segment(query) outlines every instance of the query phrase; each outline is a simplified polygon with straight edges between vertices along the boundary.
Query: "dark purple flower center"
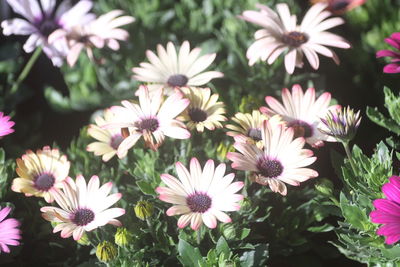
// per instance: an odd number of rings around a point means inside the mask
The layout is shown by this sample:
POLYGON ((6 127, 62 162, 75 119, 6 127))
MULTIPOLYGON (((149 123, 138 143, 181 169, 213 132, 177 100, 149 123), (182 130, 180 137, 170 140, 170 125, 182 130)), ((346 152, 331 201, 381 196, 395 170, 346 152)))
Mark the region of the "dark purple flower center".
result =
POLYGON ((186 201, 187 205, 190 209, 192 212, 196 212, 203 213, 207 211, 211 206, 212 202, 212 199, 207 195, 208 194, 195 192, 195 193, 187 197, 186 201))
POLYGON ((248 137, 252 138, 254 141, 258 141, 262 140, 262 137, 261 130, 256 128, 250 128, 247 133, 248 137))
POLYGON ((39 190, 42 191, 48 191, 54 185, 55 179, 53 175, 48 173, 41 173, 43 174, 39 174, 34 180, 34 187, 39 190))
POLYGON ((298 31, 294 31, 287 33, 282 36, 282 41, 286 44, 292 47, 298 47, 303 44, 307 42, 309 39, 308 35, 306 33, 296 32, 298 31))
POLYGON ((267 157, 261 157, 258 161, 256 165, 256 166, 259 171, 259 173, 265 177, 270 178, 275 178, 281 175, 283 171, 283 167, 281 163, 277 160, 275 159, 271 159, 267 157))
POLYGON ((157 119, 155 118, 145 118, 147 119, 142 119, 141 121, 136 123, 136 126, 140 132, 147 131, 153 132, 157 130, 159 126, 159 123, 157 119))
POLYGON ((341 11, 347 8, 347 7, 350 3, 350 1, 346 0, 341 0, 343 1, 337 0, 339 1, 336 1, 330 4, 330 9, 333 11, 341 11))
POLYGON ((313 130, 311 126, 307 123, 303 121, 299 120, 296 120, 288 123, 288 127, 292 127, 294 131, 294 138, 301 137, 308 138, 312 136, 313 134, 313 130))
POLYGON ((40 33, 46 37, 47 37, 53 32, 62 27, 55 20, 52 16, 48 17, 49 16, 44 16, 43 19, 42 19, 36 23, 36 26, 40 33))
POLYGON ((72 217, 72 222, 79 226, 84 226, 88 224, 94 220, 95 216, 94 212, 92 210, 85 208, 80 208, 82 209, 78 209, 74 214, 73 219, 72 217))
POLYGON ((171 86, 172 87, 181 87, 187 85, 188 79, 188 77, 184 75, 180 74, 175 74, 177 75, 173 75, 168 78, 167 84, 171 86))
POLYGON ((197 123, 200 122, 202 122, 206 120, 208 116, 206 112, 204 110, 197 108, 191 108, 188 110, 188 114, 191 120, 197 123))
POLYGON ((124 139, 122 135, 121 134, 117 134, 113 136, 112 136, 111 140, 110 145, 113 149, 117 150, 119 146, 124 139))

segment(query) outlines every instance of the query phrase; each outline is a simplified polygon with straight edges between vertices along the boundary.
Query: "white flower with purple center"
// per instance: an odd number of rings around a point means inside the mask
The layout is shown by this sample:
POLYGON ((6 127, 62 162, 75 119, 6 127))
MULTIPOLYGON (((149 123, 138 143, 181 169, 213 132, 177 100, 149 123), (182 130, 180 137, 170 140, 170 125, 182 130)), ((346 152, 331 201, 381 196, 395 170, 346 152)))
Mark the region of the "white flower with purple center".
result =
POLYGON ((43 218, 49 221, 58 223, 53 230, 54 233, 61 231, 61 237, 66 238, 73 236, 74 240, 79 240, 86 231, 91 231, 99 227, 109 224, 117 226, 121 226, 121 222, 115 218, 125 214, 125 210, 121 208, 109 208, 114 204, 122 197, 121 193, 110 194, 112 187, 112 183, 108 182, 100 187, 99 176, 92 176, 87 185, 84 176, 78 175, 75 181, 69 177, 62 183, 62 190, 58 189, 52 192, 53 196, 59 207, 47 206, 41 208, 43 218))
POLYGON ((88 0, 80 0, 75 6, 71 7, 71 1, 65 0, 58 7, 55 0, 6 0, 14 12, 22 16, 24 18, 15 18, 6 20, 1 23, 4 35, 30 35, 23 47, 26 53, 31 53, 37 46, 42 46, 45 53, 52 61, 55 66, 61 66, 66 53, 65 46, 63 42, 48 43, 48 36, 54 31, 58 29, 70 29, 74 26, 87 23, 95 18, 94 14, 88 13, 94 3, 88 0))
POLYGON ((168 216, 179 215, 183 215, 179 218, 177 226, 182 229, 190 223, 193 230, 198 230, 203 223, 210 228, 215 228, 217 225, 217 219, 222 222, 226 223, 231 222, 231 218, 224 212, 229 211, 236 211, 240 209, 240 205, 237 203, 243 199, 243 195, 236 193, 244 186, 244 182, 236 182, 232 183, 235 175, 232 173, 225 175, 226 168, 225 164, 221 163, 215 168, 213 160, 208 160, 205 165, 203 171, 199 162, 196 158, 192 158, 190 162, 190 171, 180 162, 176 162, 176 169, 179 179, 167 174, 162 174, 161 179, 168 187, 159 187, 155 190, 160 194, 158 199, 175 205, 170 208, 166 212, 168 216))

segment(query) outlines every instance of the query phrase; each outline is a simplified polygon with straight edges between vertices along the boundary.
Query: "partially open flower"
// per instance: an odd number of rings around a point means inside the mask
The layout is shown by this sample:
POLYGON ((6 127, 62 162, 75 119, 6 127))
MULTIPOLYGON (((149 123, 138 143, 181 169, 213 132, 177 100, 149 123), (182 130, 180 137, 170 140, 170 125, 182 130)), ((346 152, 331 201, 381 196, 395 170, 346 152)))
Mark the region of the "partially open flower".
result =
POLYGON ((222 102, 217 102, 219 95, 217 94, 211 94, 210 88, 197 88, 193 87, 189 88, 185 87, 180 90, 184 93, 184 97, 190 100, 190 104, 185 110, 180 118, 187 124, 188 129, 192 130, 195 129, 199 132, 203 132, 205 127, 209 130, 213 130, 216 128, 222 128, 221 121, 226 121, 226 117, 224 116, 225 112, 224 103, 222 102))
MULTIPOLYGON (((116 122, 116 117, 114 113, 109 109, 105 109, 103 116, 97 116, 95 119, 96 125, 93 124, 89 125, 88 132, 89 135, 98 140, 98 141, 91 143, 87 146, 87 151, 93 152, 97 156, 102 156, 103 161, 107 162, 114 156, 117 154, 117 150, 119 146, 124 139, 122 135, 121 130, 117 128, 115 129, 105 129, 101 127, 114 122, 116 122)), ((121 158, 125 157, 127 155, 122 153, 121 158)))
POLYGON ((46 146, 41 150, 39 150, 35 153, 30 150, 29 149, 21 159, 16 159, 17 165, 16 171, 19 176, 13 180, 11 189, 16 192, 24 193, 27 196, 31 196, 44 197, 47 202, 52 202, 54 199, 51 191, 62 186, 62 182, 67 178, 69 172, 70 164, 65 155, 61 155, 58 149, 52 149, 48 146, 46 146))
POLYGON ((174 88, 193 86, 200 86, 204 85, 214 78, 218 78, 223 76, 222 72, 212 71, 203 71, 210 66, 216 57, 216 53, 201 55, 201 48, 195 48, 191 51, 189 41, 184 41, 178 52, 177 50, 172 42, 168 42, 166 49, 160 44, 157 47, 157 55, 153 52, 149 50, 145 52, 150 63, 144 62, 140 63, 140 67, 136 67, 131 70, 134 72, 133 78, 139 81, 153 83, 148 85, 151 92, 164 88, 164 93, 168 95, 172 93, 174 88))
POLYGON ((325 118, 322 118, 321 120, 328 130, 318 129, 323 133, 332 137, 342 142, 347 142, 351 141, 354 137, 361 122, 360 111, 355 114, 354 110, 349 107, 333 111, 329 111, 325 118))
POLYGON ((135 19, 130 16, 120 16, 123 12, 119 10, 113 10, 103 15, 87 24, 78 25, 69 30, 61 29, 54 31, 49 37, 49 43, 57 42, 57 41, 62 40, 66 43, 68 48, 67 56, 67 61, 70 66, 73 66, 76 62, 81 52, 81 50, 85 48, 90 59, 94 59, 92 48, 103 48, 105 45, 114 50, 119 50, 119 45, 118 40, 120 41, 127 40, 130 34, 125 30, 118 28, 119 27, 133 22, 135 19))

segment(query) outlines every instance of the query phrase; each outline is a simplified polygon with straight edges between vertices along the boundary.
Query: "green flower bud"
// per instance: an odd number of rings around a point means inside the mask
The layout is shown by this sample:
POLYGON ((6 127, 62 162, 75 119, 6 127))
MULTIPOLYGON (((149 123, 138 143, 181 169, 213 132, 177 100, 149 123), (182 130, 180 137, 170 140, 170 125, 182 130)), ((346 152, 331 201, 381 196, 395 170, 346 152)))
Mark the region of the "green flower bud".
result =
POLYGON ((326 179, 322 179, 315 185, 315 189, 318 191, 322 194, 327 196, 331 196, 333 192, 333 184, 330 180, 326 179))
POLYGON ((128 245, 132 239, 132 233, 127 230, 127 229, 123 227, 119 227, 118 229, 117 227, 117 231, 115 235, 115 244, 122 247, 128 245))
POLYGON ((147 201, 139 201, 134 208, 135 213, 138 218, 142 220, 145 220, 153 214, 153 205, 147 201))
POLYGON ((104 241, 99 244, 98 245, 96 249, 96 255, 99 260, 103 262, 109 262, 113 260, 117 257, 118 252, 116 246, 112 243, 108 241, 104 241))

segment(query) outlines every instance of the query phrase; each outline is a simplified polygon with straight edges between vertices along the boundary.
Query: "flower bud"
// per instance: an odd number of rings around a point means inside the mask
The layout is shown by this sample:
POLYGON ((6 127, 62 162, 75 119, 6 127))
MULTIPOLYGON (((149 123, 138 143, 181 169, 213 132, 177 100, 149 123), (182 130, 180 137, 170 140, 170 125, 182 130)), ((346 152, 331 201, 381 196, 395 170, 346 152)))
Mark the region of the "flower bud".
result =
POLYGON ((119 227, 118 229, 117 227, 117 231, 115 235, 115 244, 117 244, 119 246, 123 247, 129 244, 132 239, 132 233, 127 230, 127 229, 123 227, 119 227))
POLYGON ((135 213, 138 218, 142 220, 145 220, 153 214, 153 205, 147 201, 139 201, 134 208, 135 213))
POLYGON ((90 245, 90 242, 88 237, 86 233, 84 233, 81 238, 77 241, 80 245, 84 245, 86 246, 90 245))
POLYGON ((100 243, 99 243, 96 249, 96 255, 99 260, 103 262, 109 262, 113 260, 117 257, 118 252, 116 246, 110 242, 108 241, 104 241, 100 243))

